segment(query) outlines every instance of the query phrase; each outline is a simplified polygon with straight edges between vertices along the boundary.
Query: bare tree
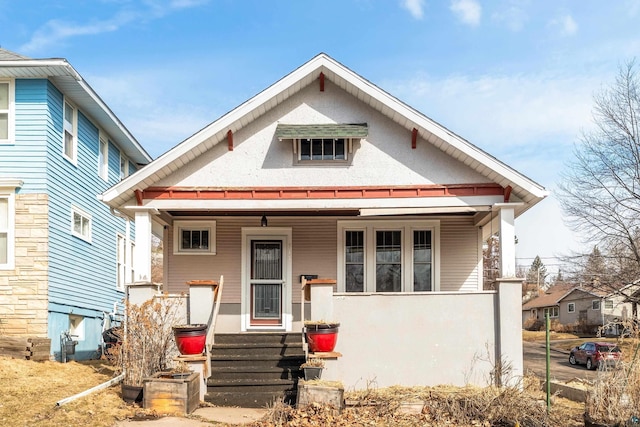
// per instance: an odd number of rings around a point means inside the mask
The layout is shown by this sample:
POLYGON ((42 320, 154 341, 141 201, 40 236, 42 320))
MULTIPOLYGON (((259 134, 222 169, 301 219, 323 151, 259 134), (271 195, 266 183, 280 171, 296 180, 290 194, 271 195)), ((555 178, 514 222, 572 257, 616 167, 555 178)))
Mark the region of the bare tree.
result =
MULTIPOLYGON (((614 82, 594 96, 593 120, 595 125, 593 130, 583 133, 574 150, 575 158, 568 166, 563 175, 558 195, 570 227, 585 236, 589 236, 589 242, 597 245, 607 271, 600 272, 599 281, 601 286, 618 288, 640 278, 640 131, 638 121, 640 117, 640 83, 635 60, 621 66, 614 82)), ((587 265, 589 254, 583 257, 583 265, 587 265)), ((589 270, 590 275, 597 273, 589 270)))

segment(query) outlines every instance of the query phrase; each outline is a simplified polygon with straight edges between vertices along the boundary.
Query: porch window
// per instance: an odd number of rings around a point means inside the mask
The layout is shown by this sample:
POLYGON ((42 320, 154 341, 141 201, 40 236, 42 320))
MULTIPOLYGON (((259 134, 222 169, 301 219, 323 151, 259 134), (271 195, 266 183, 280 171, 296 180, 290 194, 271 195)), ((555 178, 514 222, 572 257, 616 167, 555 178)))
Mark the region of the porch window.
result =
POLYGON ((575 311, 575 303, 568 303, 567 307, 568 313, 574 313, 575 311))
POLYGON ((12 142, 13 138, 14 110, 13 93, 13 81, 0 81, 0 144, 8 144, 12 142))
POLYGON ((608 299, 604 300, 604 309, 607 310, 613 310, 614 306, 613 301, 612 299, 608 299))
POLYGON ((433 249, 439 235, 439 223, 435 221, 410 221, 401 223, 382 221, 338 221, 339 258, 338 287, 343 292, 418 292, 435 290, 436 255, 433 249))
POLYGON ((174 221, 174 237, 173 241, 174 245, 173 254, 187 254, 214 255, 216 250, 215 244, 216 240, 216 221, 174 221))
POLYGON ((545 319, 548 313, 550 318, 555 318, 559 317, 559 308, 558 306, 554 306, 554 307, 545 308, 544 311, 544 312, 545 319))
POLYGON ((592 300, 592 310, 600 310, 600 300, 592 300))

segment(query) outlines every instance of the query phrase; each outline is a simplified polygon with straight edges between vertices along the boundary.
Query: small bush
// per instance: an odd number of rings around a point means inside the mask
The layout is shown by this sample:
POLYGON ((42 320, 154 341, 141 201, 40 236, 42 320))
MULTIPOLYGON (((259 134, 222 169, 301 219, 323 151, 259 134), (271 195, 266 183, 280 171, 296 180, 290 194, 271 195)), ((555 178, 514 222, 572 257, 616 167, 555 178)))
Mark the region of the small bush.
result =
POLYGON ((539 331, 543 329, 544 327, 544 321, 533 318, 529 318, 524 321, 523 326, 524 329, 530 331, 539 331))

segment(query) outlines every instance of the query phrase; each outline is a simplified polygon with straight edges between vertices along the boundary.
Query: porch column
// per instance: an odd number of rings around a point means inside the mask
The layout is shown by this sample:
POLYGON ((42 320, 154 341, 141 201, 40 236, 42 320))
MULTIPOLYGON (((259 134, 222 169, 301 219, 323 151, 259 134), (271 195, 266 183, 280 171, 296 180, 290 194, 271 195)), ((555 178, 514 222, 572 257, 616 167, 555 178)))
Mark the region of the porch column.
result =
POLYGON ((135 240, 134 263, 135 277, 132 278, 134 282, 142 281, 147 282, 151 282, 151 271, 152 227, 151 212, 147 210, 137 210, 135 213, 135 232, 136 236, 135 240))
POLYGON ((506 278, 516 277, 515 254, 515 207, 519 204, 505 203, 499 203, 494 205, 494 209, 498 209, 498 218, 499 246, 500 244, 499 252, 500 256, 499 265, 500 268, 499 277, 506 278))
POLYGON ((521 292, 523 278, 516 278, 515 251, 515 208, 519 204, 511 203, 501 203, 493 206, 500 212, 498 216, 499 246, 500 260, 499 264, 500 270, 497 280, 498 316, 496 366, 503 368, 495 374, 501 375, 501 383, 505 386, 516 386, 522 382, 523 370, 522 319, 521 311, 522 301, 521 292))

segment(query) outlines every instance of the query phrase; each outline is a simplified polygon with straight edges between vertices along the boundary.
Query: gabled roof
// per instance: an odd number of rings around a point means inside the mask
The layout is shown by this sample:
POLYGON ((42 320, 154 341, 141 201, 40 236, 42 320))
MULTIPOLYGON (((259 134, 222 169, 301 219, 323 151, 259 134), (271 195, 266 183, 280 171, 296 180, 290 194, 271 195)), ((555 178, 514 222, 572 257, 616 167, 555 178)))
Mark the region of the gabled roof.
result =
POLYGON ((234 133, 319 79, 321 75, 328 80, 411 132, 415 127, 420 137, 504 188, 511 187, 512 193, 525 203, 515 209, 517 216, 548 195, 547 191, 541 186, 386 92, 376 86, 325 54, 321 53, 266 89, 201 130, 155 160, 146 167, 117 184, 102 195, 102 201, 114 207, 121 206, 133 197, 133 190, 143 190, 171 174, 204 152, 226 139, 228 131, 234 133))
POLYGON ((7 77, 21 79, 46 78, 52 81, 54 85, 68 97, 101 128, 105 130, 114 141, 124 152, 130 160, 138 164, 145 165, 152 160, 149 155, 107 105, 82 77, 65 59, 58 58, 44 59, 32 59, 4 49, 0 48, 0 77, 7 77))
POLYGON ((523 305, 522 310, 529 310, 535 308, 539 308, 557 306, 562 298, 575 289, 577 287, 572 284, 559 284, 551 287, 543 294, 534 298, 523 305))

